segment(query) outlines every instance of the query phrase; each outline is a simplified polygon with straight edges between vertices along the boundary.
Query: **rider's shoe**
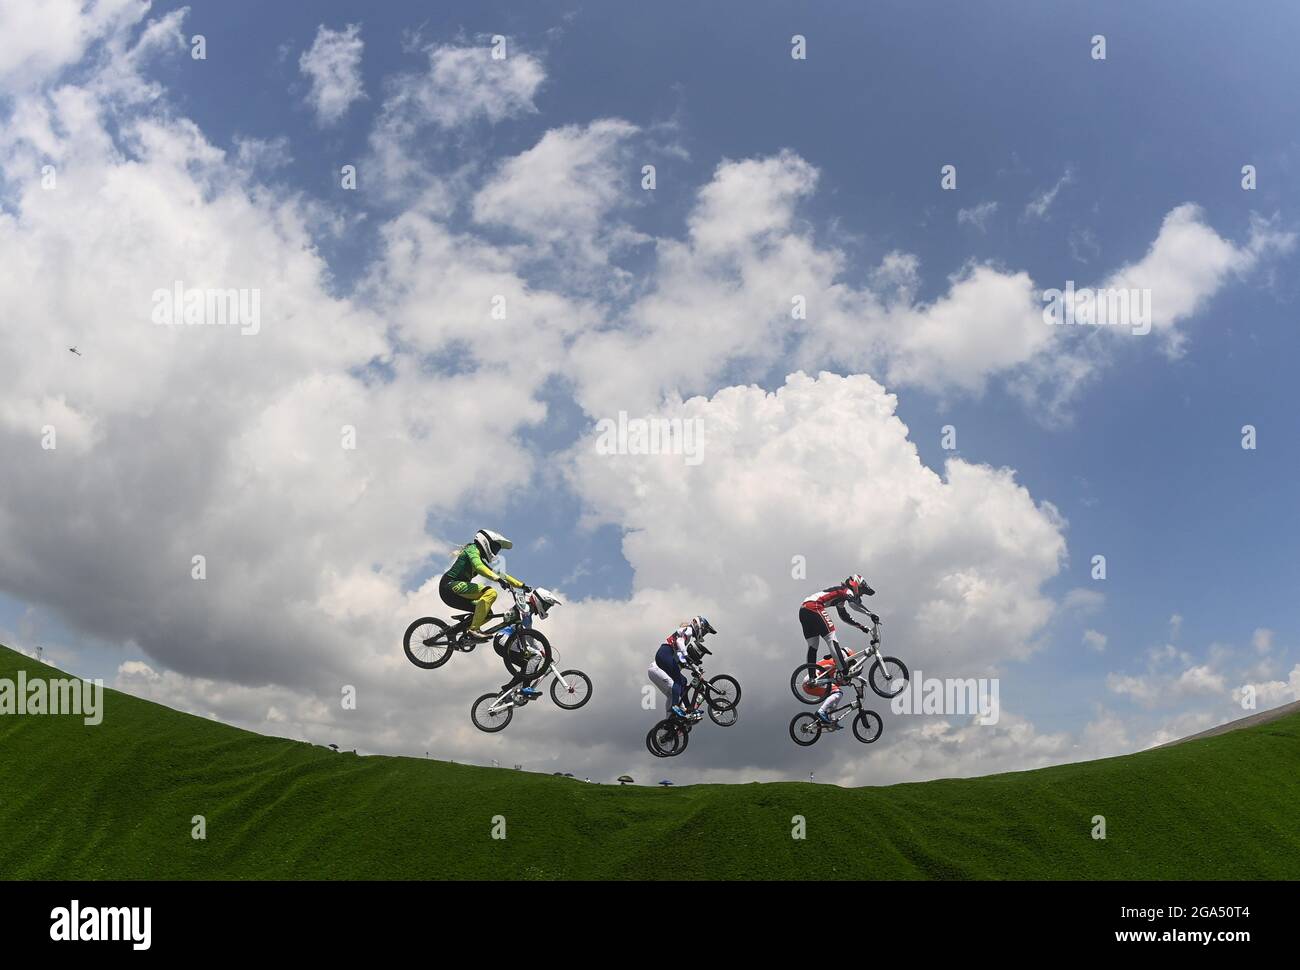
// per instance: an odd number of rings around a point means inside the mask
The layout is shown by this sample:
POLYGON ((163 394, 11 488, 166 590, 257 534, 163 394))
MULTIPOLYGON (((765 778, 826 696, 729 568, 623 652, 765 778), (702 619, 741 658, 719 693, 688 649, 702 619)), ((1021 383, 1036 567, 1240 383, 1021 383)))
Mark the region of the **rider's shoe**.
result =
POLYGON ((481 643, 491 639, 491 634, 487 634, 480 630, 469 629, 464 634, 465 638, 481 643))
POLYGON ((673 714, 682 719, 689 719, 688 713, 679 705, 673 705, 671 709, 673 714))
POLYGON ((833 729, 835 727, 835 723, 826 712, 819 711, 815 714, 819 723, 825 728, 829 728, 833 729))
POLYGON ((529 699, 534 699, 542 696, 542 692, 536 688, 530 687, 524 687, 520 689, 519 693, 522 698, 529 699))

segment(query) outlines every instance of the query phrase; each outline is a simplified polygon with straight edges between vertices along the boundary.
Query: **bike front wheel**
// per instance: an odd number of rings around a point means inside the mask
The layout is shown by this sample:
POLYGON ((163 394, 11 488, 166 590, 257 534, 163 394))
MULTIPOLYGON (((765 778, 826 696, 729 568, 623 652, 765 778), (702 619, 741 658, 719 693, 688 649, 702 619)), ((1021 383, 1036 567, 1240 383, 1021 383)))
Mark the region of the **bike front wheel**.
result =
POLYGON ((789 730, 791 738, 797 745, 805 747, 813 745, 819 738, 821 734, 821 727, 815 713, 804 712, 795 716, 790 723, 789 730))
POLYGON ((493 708, 500 695, 492 693, 480 696, 474 703, 471 710, 471 719, 477 729, 489 733, 493 733, 503 730, 511 721, 513 714, 513 706, 505 703, 493 708))
POLYGON ((446 663, 451 658, 453 645, 450 626, 442 620, 434 617, 425 617, 413 621, 407 629, 404 636, 404 652, 412 664, 423 669, 435 669, 446 663))
POLYGON ((863 709, 854 719, 852 727, 853 733, 859 742, 870 744, 877 740, 880 736, 883 729, 883 722, 880 716, 873 711, 863 709))
POLYGON ((575 669, 560 672, 551 684, 550 693, 555 704, 565 710, 575 710, 584 706, 591 699, 592 685, 590 678, 583 672, 575 669))
POLYGON ((503 653, 503 659, 507 669, 513 677, 525 676, 531 679, 542 676, 550 666, 552 661, 551 647, 545 636, 537 631, 528 629, 514 631, 507 641, 503 653))
POLYGON ((895 657, 884 656, 876 659, 871 666, 868 679, 872 690, 884 699, 890 699, 899 695, 907 686, 910 676, 908 669, 902 661, 895 657))
POLYGON ((741 694, 741 688, 737 680, 729 675, 717 675, 709 680, 709 690, 706 692, 709 713, 730 711, 738 705, 741 694))
POLYGON ((738 719, 738 707, 733 706, 722 711, 716 710, 712 707, 708 708, 708 715, 713 722, 721 727, 729 727, 734 725, 738 719))

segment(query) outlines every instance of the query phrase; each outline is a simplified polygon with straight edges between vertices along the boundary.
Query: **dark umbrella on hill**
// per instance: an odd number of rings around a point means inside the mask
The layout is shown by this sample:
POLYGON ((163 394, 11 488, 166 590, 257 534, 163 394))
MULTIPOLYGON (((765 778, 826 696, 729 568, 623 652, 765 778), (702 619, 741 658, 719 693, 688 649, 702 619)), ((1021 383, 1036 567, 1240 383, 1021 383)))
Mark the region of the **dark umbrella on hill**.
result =
POLYGON ((659 785, 665 787, 669 787, 673 784, 670 780, 664 779, 659 782, 659 785))
POLYGON ((625 785, 634 783, 634 779, 629 775, 625 774, 620 776, 616 779, 620 784, 625 785))

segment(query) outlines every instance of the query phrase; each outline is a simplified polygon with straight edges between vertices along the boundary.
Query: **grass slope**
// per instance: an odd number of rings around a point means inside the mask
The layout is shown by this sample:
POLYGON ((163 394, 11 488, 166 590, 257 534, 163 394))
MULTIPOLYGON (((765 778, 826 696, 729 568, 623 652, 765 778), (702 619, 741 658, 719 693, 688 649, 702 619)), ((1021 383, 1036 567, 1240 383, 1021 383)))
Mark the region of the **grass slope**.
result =
MULTIPOLYGON (((672 859, 711 859, 701 878, 813 878, 827 874, 870 879, 1156 879, 1300 879, 1300 714, 1205 740, 1113 759, 979 778, 856 789, 798 783, 695 786, 671 789, 590 785, 555 777, 406 758, 345 756, 308 744, 268 738, 107 690, 103 724, 88 728, 75 716, 0 716, 0 877, 49 879, 450 878, 674 878, 672 859), (191 818, 206 816, 207 841, 191 839, 191 818), (791 819, 806 817, 807 840, 791 839, 791 819), (506 817, 508 839, 490 838, 495 815, 506 817), (1094 815, 1106 816, 1107 839, 1090 837, 1094 815)), ((0 677, 61 674, 0 646, 0 677)))

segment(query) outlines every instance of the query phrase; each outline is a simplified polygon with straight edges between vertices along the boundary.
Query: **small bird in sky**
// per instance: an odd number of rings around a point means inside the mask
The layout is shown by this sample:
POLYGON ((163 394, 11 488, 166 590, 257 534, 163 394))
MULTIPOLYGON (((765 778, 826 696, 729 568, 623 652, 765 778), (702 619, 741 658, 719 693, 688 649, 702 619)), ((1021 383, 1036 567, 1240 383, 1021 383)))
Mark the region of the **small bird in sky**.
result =
POLYGON ((70 352, 78 356, 82 356, 81 352, 75 347, 68 348, 70 352))

